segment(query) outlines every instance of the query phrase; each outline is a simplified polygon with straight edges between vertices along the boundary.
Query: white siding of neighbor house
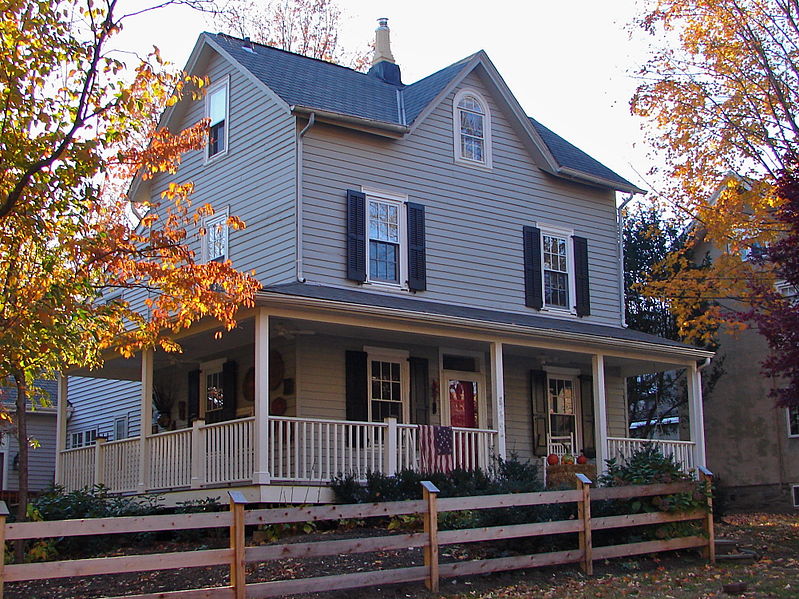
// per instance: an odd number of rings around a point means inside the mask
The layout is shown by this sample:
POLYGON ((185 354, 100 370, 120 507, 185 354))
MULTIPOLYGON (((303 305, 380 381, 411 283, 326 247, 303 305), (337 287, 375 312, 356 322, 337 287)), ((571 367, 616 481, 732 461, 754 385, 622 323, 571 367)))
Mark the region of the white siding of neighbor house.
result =
MULTIPOLYGON (((192 205, 197 207, 207 203, 213 206, 217 214, 227 208, 246 223, 246 229, 229 233, 229 256, 236 268, 242 271, 255 271, 256 278, 264 285, 283 283, 295 280, 295 194, 296 182, 295 159, 295 119, 262 88, 213 51, 207 50, 209 58, 203 63, 195 74, 208 77, 212 85, 229 77, 229 131, 227 153, 215 157, 206 164, 205 149, 185 154, 177 175, 158 175, 152 186, 152 197, 156 198, 172 182, 193 181, 192 205)), ((204 99, 182 103, 170 127, 174 130, 187 127, 204 118, 204 99)), ((201 257, 200 240, 196 229, 189 232, 193 247, 201 257)))
POLYGON ((139 436, 141 414, 140 410, 141 400, 141 384, 138 382, 78 377, 68 377, 68 397, 74 411, 67 425, 67 443, 69 443, 73 433, 94 429, 98 429, 98 436, 103 436, 110 441, 114 441, 114 419, 124 416, 128 418, 128 437, 139 436))
POLYGON ((592 315, 582 320, 618 325, 619 319, 615 193, 551 177, 537 167, 508 118, 494 101, 482 78, 475 71, 459 86, 478 90, 488 102, 491 110, 493 141, 493 169, 489 171, 454 163, 452 105, 455 90, 442 101, 414 133, 401 140, 390 140, 318 124, 304 137, 304 270, 308 281, 358 288, 358 284, 346 280, 346 190, 365 186, 408 195, 409 200, 426 206, 427 290, 412 297, 511 311, 538 313, 524 306, 522 225, 552 226, 568 229, 588 239, 592 315))

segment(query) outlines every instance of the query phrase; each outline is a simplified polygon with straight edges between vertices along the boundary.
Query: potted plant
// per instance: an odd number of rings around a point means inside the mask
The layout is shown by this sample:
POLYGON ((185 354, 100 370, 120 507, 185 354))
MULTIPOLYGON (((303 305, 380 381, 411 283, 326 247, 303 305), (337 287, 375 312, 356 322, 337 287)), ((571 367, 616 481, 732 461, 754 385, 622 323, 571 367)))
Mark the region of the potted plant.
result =
POLYGON ((176 393, 173 380, 168 378, 153 384, 153 405, 158 413, 156 423, 163 430, 167 430, 173 425, 172 412, 176 399, 176 393))

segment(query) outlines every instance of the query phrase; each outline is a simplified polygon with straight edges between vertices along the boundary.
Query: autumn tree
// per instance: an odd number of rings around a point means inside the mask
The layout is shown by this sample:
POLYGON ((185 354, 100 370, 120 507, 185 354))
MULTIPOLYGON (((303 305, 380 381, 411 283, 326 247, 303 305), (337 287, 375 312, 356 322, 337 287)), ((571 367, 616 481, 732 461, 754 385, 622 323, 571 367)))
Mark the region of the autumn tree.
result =
MULTIPOLYGON (((179 351, 169 334, 208 316, 226 328, 233 327, 238 307, 251 304, 258 283, 226 263, 199 263, 194 256, 189 232, 211 207, 191 207, 191 182, 172 184, 159 200, 138 207, 139 218, 132 218, 124 192, 134 176, 144 179, 177 170, 182 153, 203 147, 209 132, 205 121, 175 134, 155 127, 154 115, 183 96, 196 97, 206 83, 168 70, 156 52, 147 59, 123 62, 109 48, 126 19, 150 10, 136 2, 38 2, 31 0, 0 0, 3 18, 0 22, 0 103, 0 311, 0 378, 13 381, 17 391, 15 423, 19 443, 20 519, 26 515, 28 440, 25 415, 35 376, 50 375, 69 368, 100 365, 102 351, 109 347, 127 356, 146 346, 179 351), (119 288, 136 290, 142 301, 103 301, 103 291, 119 288)), ((205 0, 168 0, 156 6, 173 3, 201 5, 205 0)), ((230 225, 241 228, 244 223, 231 216, 230 225)))
POLYGON ((799 162, 791 157, 786 169, 777 180, 776 191, 782 202, 773 219, 785 229, 779 238, 755 257, 755 262, 760 265, 770 264, 779 282, 777 286, 764 284, 757 280, 752 284, 754 292, 760 300, 741 315, 744 319, 754 323, 767 342, 771 351, 763 363, 763 374, 773 378, 784 379, 785 383, 772 389, 772 394, 780 406, 799 406, 799 250, 799 162))
POLYGON ((773 242, 781 233, 781 227, 771 216, 782 200, 773 192, 776 175, 785 165, 785 154, 794 148, 799 127, 799 70, 796 59, 799 48, 799 4, 791 0, 649 0, 638 24, 653 36, 655 51, 640 73, 642 81, 631 102, 633 112, 645 119, 647 136, 663 165, 659 177, 661 197, 694 221, 694 235, 687 248, 699 243, 715 248, 718 254, 711 269, 699 272, 684 268, 691 257, 682 252, 670 256, 668 268, 678 275, 650 286, 650 293, 672 300, 682 335, 689 340, 707 342, 720 321, 732 329, 745 326, 737 316, 740 302, 752 302, 752 279, 768 285, 774 280, 770 268, 754 268, 750 261, 740 259, 752 249, 773 242), (704 303, 709 309, 698 310, 704 303))
POLYGON ((370 55, 366 51, 356 52, 345 50, 340 43, 339 34, 342 17, 342 11, 334 0, 220 0, 215 18, 215 24, 231 34, 249 38, 253 41, 307 56, 352 67, 361 71, 369 66, 370 55))

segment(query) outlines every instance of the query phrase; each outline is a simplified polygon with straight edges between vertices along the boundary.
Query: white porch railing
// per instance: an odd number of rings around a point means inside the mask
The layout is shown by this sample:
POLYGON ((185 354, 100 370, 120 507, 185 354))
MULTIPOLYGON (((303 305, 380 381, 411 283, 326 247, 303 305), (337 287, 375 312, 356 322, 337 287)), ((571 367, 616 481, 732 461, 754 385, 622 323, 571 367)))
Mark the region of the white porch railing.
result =
POLYGON ((62 467, 61 471, 63 479, 60 483, 65 489, 69 491, 92 486, 95 482, 95 447, 88 447, 67 450, 61 453, 62 467))
MULTIPOLYGON (((107 443, 100 441, 94 446, 61 452, 63 485, 68 491, 102 483, 112 492, 157 491, 194 488, 223 484, 251 482, 254 469, 255 425, 253 417, 214 424, 195 422, 192 428, 149 435, 145 438, 145 455, 141 456, 142 446, 140 437, 107 443)), ((323 483, 340 474, 354 474, 357 480, 365 480, 368 471, 393 474, 402 469, 419 469, 419 425, 402 425, 392 420, 381 423, 283 417, 272 417, 268 420, 267 464, 272 480, 279 482, 323 483)), ((496 431, 483 429, 453 428, 453 467, 462 469, 489 468, 496 444, 496 431)))
POLYGON ((608 437, 608 459, 616 458, 618 462, 622 463, 635 452, 639 450, 646 444, 655 445, 664 456, 672 456, 674 460, 686 472, 695 468, 694 452, 695 443, 690 441, 666 440, 608 437))

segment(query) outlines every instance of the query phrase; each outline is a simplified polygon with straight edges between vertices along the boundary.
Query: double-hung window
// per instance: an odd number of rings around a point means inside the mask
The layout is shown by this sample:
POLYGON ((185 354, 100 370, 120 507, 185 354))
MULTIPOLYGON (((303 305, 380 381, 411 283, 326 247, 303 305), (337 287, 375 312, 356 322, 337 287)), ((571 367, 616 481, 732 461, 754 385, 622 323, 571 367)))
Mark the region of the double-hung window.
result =
POLYGON ((453 115, 455 154, 456 161, 477 166, 491 167, 491 134, 490 115, 487 104, 478 93, 472 90, 463 90, 455 96, 453 108, 453 115))
POLYGON ((368 210, 368 250, 369 280, 373 282, 400 284, 402 280, 401 275, 403 235, 402 218, 403 204, 397 201, 367 196, 368 210))
POLYGON ((590 316, 590 297, 588 247, 588 239, 573 235, 573 232, 556 228, 524 226, 523 234, 525 305, 540 310, 548 310, 566 312, 580 316, 590 316))
POLYGON ((544 306, 561 309, 571 309, 570 298, 570 264, 567 240, 565 236, 543 232, 542 237, 542 252, 544 299, 544 306))
POLYGON ((368 366, 369 386, 368 390, 369 406, 369 421, 380 422, 389 417, 396 418, 400 423, 406 421, 408 408, 408 392, 409 378, 408 353, 400 350, 391 350, 379 348, 366 348, 368 356, 368 366))
POLYGON ((94 445, 98 436, 98 429, 95 428, 77 432, 71 434, 70 447, 72 449, 94 445))
POLYGON ((224 154, 227 150, 228 142, 228 120, 229 104, 228 100, 229 84, 227 79, 210 87, 206 97, 206 116, 209 120, 209 137, 205 156, 209 160, 218 155, 224 154))

